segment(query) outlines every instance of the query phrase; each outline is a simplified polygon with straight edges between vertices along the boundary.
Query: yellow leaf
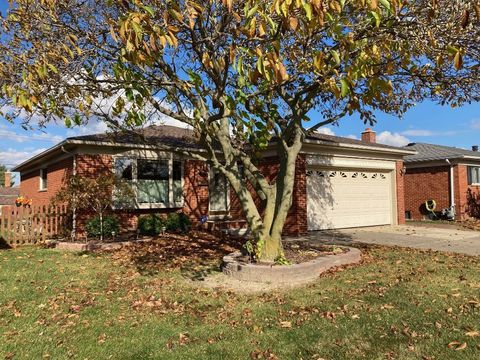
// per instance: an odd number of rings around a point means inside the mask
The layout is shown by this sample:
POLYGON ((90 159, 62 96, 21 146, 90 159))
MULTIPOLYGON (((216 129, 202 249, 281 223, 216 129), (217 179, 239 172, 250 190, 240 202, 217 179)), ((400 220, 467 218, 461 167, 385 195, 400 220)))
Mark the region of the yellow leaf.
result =
POLYGON ((266 35, 266 26, 264 22, 262 22, 264 21, 260 22, 259 27, 259 36, 262 37, 266 35))
POLYGON ((465 335, 469 337, 476 337, 480 336, 480 332, 476 331, 468 331, 470 332, 466 332, 465 335))
POLYGON ((453 341, 448 344, 448 348, 452 349, 456 351, 463 350, 467 347, 467 345, 464 341, 464 343, 461 343, 457 341, 453 341))

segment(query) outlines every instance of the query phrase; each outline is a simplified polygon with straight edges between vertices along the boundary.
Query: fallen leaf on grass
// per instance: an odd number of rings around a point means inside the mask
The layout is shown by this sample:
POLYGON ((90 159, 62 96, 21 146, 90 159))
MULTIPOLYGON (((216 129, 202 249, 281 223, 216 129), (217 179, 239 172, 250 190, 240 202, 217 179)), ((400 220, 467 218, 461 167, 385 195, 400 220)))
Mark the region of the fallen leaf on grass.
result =
POLYGON ((465 333, 466 336, 471 337, 475 337, 480 336, 480 332, 476 331, 469 331, 465 333))
POLYGON ((285 328, 290 328, 292 327, 292 323, 289 321, 281 321, 280 323, 280 327, 285 328))
POLYGON ((382 306, 381 305, 381 309, 385 309, 389 310, 390 309, 394 309, 395 307, 394 305, 386 304, 382 306))
POLYGON ((189 337, 187 333, 180 333, 179 336, 179 345, 183 345, 187 344, 188 340, 189 342, 189 337))
POLYGON ((448 344, 448 348, 452 349, 456 351, 463 350, 467 347, 467 343, 462 343, 457 341, 453 341, 448 344))
POLYGON ((274 360, 278 360, 278 357, 269 349, 265 351, 262 351, 258 349, 256 349, 250 353, 250 358, 253 359, 257 359, 274 360))

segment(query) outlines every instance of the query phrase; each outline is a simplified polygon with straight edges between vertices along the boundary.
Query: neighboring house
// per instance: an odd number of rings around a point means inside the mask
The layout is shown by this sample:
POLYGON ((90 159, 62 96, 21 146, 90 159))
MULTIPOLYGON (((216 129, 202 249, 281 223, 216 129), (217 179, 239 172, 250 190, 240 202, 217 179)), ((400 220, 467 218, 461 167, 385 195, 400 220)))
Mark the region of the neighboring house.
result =
POLYGON ((11 187, 11 183, 12 183, 11 173, 7 172, 6 174, 5 172, 5 183, 4 187, 0 187, 0 215, 3 207, 9 206, 13 206, 15 205, 15 201, 18 197, 20 195, 20 191, 19 187, 11 187))
POLYGON ((437 211, 448 208, 454 208, 457 219, 464 219, 478 214, 476 198, 480 190, 480 153, 477 146, 473 146, 471 151, 453 147, 419 143, 408 144, 406 149, 415 150, 417 154, 405 157, 406 170, 405 179, 405 207, 407 219, 420 220, 429 218, 430 214, 425 205, 426 200, 434 200, 437 205, 437 211))
MULTIPOLYGON (((32 158, 13 169, 21 173, 21 193, 38 205, 47 204, 71 174, 94 177, 103 172, 114 171, 119 176, 133 183, 137 194, 137 207, 131 211, 120 213, 128 226, 134 228, 139 214, 151 212, 165 212, 184 211, 196 222, 206 215, 210 221, 229 222, 230 226, 240 226, 243 220, 242 210, 236 197, 222 177, 210 170, 206 164, 177 154, 179 147, 200 151, 193 131, 166 125, 148 127, 142 131, 143 142, 137 137, 120 133, 85 136, 69 138, 48 150, 32 158)), ((285 234, 298 235, 315 230, 404 223, 403 156, 415 154, 410 150, 375 143, 375 133, 368 128, 362 135, 362 141, 315 133, 308 137, 298 158, 292 206, 284 230, 285 234)), ((273 149, 264 154, 260 167, 267 177, 274 177, 278 168, 278 161, 273 149)))

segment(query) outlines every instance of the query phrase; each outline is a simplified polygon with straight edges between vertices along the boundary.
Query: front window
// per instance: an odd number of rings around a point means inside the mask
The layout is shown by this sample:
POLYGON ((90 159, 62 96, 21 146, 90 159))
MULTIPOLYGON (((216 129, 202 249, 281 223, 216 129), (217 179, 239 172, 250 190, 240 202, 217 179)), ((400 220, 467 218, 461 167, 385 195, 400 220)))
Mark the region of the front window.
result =
POLYGON ((183 206, 182 162, 178 160, 164 159, 145 159, 123 158, 115 158, 115 172, 118 177, 131 183, 136 192, 136 202, 140 208, 161 207, 169 207, 171 208, 183 206))
POLYGON ((476 184, 480 184, 480 167, 476 167, 470 166, 468 168, 468 181, 469 185, 476 184))
POLYGON ((48 182, 48 175, 47 169, 41 169, 40 172, 40 185, 39 187, 41 191, 47 190, 48 182))
POLYGON ((162 203, 164 204, 169 202, 169 167, 168 160, 149 160, 139 159, 137 162, 137 186, 138 190, 137 197, 138 202, 142 204, 151 204, 153 203, 158 204, 162 203))

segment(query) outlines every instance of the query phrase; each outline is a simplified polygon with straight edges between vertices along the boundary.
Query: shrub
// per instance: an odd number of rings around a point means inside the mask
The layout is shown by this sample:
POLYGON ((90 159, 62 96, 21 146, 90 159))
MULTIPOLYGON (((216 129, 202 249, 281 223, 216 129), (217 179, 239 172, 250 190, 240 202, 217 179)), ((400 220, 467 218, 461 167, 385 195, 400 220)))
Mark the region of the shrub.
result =
POLYGON ((187 232, 190 228, 191 226, 191 222, 189 218, 186 214, 182 213, 172 213, 168 215, 166 222, 166 227, 167 231, 175 232, 179 231, 183 232, 187 232))
MULTIPOLYGON (((114 232, 118 234, 120 230, 120 226, 118 218, 112 215, 108 215, 103 217, 103 235, 107 236, 107 237, 111 236, 112 232, 114 232)), ((101 234, 100 217, 98 216, 89 220, 86 225, 86 230, 89 237, 100 237, 101 234)))
POLYGON ((166 227, 165 221, 160 215, 156 214, 150 214, 148 215, 144 215, 140 216, 138 223, 138 228, 141 235, 157 235, 161 233, 163 227, 166 227))

